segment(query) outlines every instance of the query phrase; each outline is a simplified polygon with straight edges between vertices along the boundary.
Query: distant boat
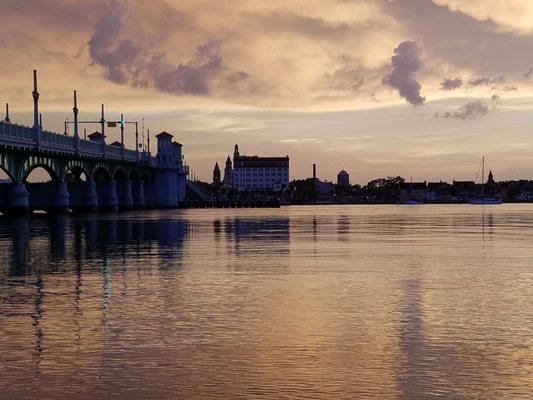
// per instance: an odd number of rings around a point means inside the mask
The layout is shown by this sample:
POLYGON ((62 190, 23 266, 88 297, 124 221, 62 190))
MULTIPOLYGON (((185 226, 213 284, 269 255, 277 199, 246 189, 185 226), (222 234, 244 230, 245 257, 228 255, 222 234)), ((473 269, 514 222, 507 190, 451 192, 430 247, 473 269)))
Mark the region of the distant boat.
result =
POLYGON ((481 195, 479 198, 474 198, 470 199, 470 204, 473 205, 498 205, 502 204, 502 200, 495 197, 485 195, 485 183, 484 170, 485 158, 483 155, 481 166, 482 172, 481 195))
POLYGON ((412 199, 410 199, 406 201, 401 204, 408 205, 421 205, 425 203, 423 202, 418 200, 412 199))
POLYGON ((412 197, 413 187, 413 181, 411 176, 410 184, 409 199, 406 200, 400 203, 400 204, 407 205, 423 205, 424 203, 423 201, 415 199, 412 197))

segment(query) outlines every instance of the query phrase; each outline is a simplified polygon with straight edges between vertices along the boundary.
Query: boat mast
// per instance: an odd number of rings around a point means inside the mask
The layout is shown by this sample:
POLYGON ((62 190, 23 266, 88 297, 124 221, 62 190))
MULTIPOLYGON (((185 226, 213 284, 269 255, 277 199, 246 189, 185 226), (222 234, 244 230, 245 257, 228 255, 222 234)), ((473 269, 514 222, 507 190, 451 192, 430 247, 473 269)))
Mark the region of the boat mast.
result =
POLYGON ((484 162, 485 158, 483 155, 482 160, 482 184, 481 193, 481 197, 484 198, 484 166, 484 162))

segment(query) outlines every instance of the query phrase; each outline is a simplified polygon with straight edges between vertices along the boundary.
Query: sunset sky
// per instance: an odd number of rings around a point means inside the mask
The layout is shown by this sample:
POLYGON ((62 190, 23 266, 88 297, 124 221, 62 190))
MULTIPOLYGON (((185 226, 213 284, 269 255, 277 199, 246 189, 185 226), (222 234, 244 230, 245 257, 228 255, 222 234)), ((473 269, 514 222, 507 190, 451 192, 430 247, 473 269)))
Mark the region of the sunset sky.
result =
MULTIPOLYGON (((291 179, 310 176, 312 163, 317 162, 319 178, 333 180, 341 167, 348 171, 354 184, 382 176, 399 175, 416 180, 474 179, 482 154, 498 180, 533 177, 533 2, 529 0, 238 0, 227 1, 187 0, 1 0, 0 47, 0 101, 10 103, 12 121, 31 124, 31 70, 38 69, 44 128, 61 132, 65 118, 72 118, 72 89, 78 90, 81 119, 97 117, 100 102, 106 104, 109 119, 115 119, 123 112, 130 121, 145 118, 145 126, 155 133, 165 129, 184 145, 185 158, 200 178, 209 181, 215 160, 222 164, 237 142, 243 154, 291 156, 291 179)), ((110 131, 111 141, 119 137, 117 129, 110 131)), ((133 148, 133 136, 129 136, 127 145, 133 148)))

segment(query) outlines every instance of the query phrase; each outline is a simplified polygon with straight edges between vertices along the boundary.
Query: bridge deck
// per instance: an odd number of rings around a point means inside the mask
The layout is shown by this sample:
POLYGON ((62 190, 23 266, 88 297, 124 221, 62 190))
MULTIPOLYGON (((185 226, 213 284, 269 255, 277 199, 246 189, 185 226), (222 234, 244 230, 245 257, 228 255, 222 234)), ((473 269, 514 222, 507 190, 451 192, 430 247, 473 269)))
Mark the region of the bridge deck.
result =
POLYGON ((29 150, 35 150, 70 156, 76 155, 83 158, 104 158, 112 160, 122 160, 128 162, 137 162, 156 167, 156 160, 149 153, 126 149, 122 149, 116 146, 105 145, 105 155, 101 143, 79 138, 79 145, 77 150, 74 137, 43 130, 39 131, 39 144, 36 138, 36 131, 32 128, 27 126, 0 121, 0 146, 11 148, 15 148, 29 150))

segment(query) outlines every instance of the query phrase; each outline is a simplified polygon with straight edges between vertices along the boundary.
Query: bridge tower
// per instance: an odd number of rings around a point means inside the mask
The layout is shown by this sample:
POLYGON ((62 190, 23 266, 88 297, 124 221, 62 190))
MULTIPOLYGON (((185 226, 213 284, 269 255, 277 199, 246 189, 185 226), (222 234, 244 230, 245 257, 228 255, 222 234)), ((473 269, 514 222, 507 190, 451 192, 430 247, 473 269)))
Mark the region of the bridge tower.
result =
POLYGON ((178 203, 177 172, 176 152, 173 148, 172 141, 173 136, 167 132, 164 131, 156 135, 157 141, 157 169, 154 182, 155 186, 155 203, 161 207, 176 207, 178 203))

